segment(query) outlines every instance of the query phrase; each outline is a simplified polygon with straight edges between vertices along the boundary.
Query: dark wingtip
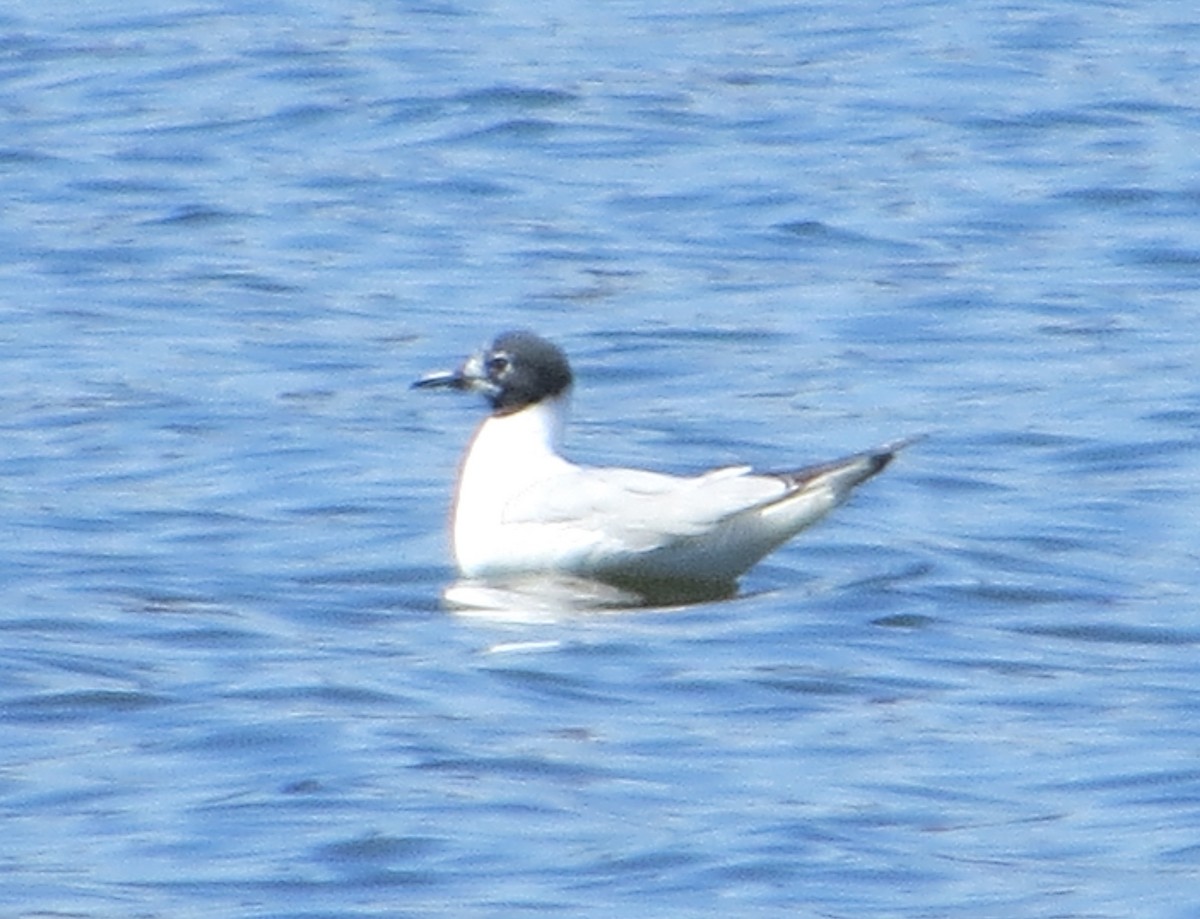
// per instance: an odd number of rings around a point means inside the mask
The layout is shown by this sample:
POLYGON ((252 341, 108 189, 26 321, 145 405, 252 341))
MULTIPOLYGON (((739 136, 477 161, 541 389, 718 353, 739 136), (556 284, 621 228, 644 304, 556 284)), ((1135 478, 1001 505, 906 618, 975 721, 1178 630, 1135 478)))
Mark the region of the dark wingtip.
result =
POLYGON ((793 487, 800 487, 826 474, 866 462, 866 469, 860 469, 861 474, 854 477, 853 485, 867 480, 885 469, 901 450, 921 440, 925 439, 927 435, 922 434, 892 442, 871 450, 865 451, 830 462, 775 474, 787 481, 793 487))
POLYGON ((872 474, 879 472, 888 466, 898 453, 908 447, 928 438, 928 434, 922 433, 889 443, 867 452, 872 464, 872 474))
POLYGON ((896 455, 895 451, 873 453, 868 455, 869 465, 867 476, 872 476, 881 472, 892 462, 896 455))

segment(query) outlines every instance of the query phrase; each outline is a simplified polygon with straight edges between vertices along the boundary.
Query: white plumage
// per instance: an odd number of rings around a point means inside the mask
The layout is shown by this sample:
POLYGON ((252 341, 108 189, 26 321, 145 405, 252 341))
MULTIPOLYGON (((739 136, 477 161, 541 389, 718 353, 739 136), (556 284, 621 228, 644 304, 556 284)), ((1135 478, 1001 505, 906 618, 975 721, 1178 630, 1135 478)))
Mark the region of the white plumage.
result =
POLYGON ((843 501, 855 486, 882 470, 905 443, 898 443, 825 464, 779 474, 756 474, 747 466, 721 468, 690 478, 634 469, 578 466, 561 457, 560 449, 570 400, 571 374, 560 350, 531 333, 518 332, 501 335, 492 346, 469 360, 459 371, 428 376, 414 385, 482 391, 492 402, 494 412, 479 426, 462 461, 452 518, 454 555, 461 574, 469 578, 495 579, 541 573, 589 578, 645 592, 674 585, 717 592, 731 588, 736 579, 760 559, 843 501))

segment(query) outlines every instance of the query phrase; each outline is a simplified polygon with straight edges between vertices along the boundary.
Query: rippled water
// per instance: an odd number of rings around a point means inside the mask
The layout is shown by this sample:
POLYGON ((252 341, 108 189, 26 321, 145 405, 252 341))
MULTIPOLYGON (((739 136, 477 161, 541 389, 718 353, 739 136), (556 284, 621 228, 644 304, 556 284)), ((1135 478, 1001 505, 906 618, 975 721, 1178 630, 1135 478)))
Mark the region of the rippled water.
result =
POLYGON ((730 5, 382 3, 39 4, 16 1, 0 12, 0 363, 4 555, 0 556, 0 913, 15 916, 721 915, 1059 917, 1195 916, 1200 864, 1200 691, 1198 593, 1200 194, 1200 15, 1178 3, 730 5), (797 465, 923 431, 931 435, 831 518, 754 569, 731 601, 621 614, 451 614, 440 597, 452 578, 442 528, 454 467, 480 406, 407 392, 408 383, 514 324, 540 329, 573 354, 580 385, 571 453, 580 460, 691 471, 722 463, 797 465))

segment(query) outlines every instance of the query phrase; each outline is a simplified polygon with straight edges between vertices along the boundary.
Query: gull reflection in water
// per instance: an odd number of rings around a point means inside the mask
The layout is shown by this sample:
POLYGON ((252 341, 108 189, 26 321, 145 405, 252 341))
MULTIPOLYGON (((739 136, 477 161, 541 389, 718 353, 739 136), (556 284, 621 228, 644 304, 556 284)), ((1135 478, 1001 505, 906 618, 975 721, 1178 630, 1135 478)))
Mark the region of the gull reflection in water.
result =
POLYGON ((450 584, 442 594, 447 607, 456 614, 509 621, 551 621, 566 615, 585 613, 607 613, 677 607, 731 598, 736 592, 736 585, 662 583, 618 585, 569 575, 537 574, 498 579, 463 579, 450 584))

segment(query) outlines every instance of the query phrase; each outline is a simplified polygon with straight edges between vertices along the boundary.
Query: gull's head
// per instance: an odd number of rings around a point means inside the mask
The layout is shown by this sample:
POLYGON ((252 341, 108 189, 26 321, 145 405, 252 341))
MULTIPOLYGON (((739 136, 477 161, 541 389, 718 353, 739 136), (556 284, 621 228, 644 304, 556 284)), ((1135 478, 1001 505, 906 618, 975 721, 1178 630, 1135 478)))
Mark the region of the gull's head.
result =
POLYGON ((572 374, 565 354, 554 344, 529 331, 519 330, 502 333, 489 345, 473 355, 457 370, 429 374, 413 383, 413 388, 445 388, 480 393, 486 397, 497 414, 509 414, 546 400, 566 395, 572 384, 572 374))

